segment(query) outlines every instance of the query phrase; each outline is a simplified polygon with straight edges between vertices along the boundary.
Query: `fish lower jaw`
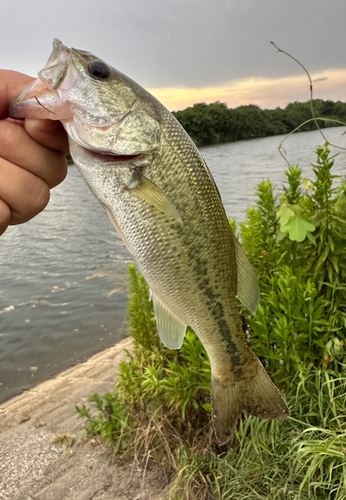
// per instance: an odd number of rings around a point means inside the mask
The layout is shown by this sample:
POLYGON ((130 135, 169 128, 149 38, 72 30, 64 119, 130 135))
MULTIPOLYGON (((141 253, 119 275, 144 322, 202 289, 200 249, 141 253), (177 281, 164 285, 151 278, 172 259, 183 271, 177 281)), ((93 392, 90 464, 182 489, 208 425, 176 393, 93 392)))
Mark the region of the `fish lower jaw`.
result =
POLYGON ((73 158, 79 151, 83 151, 82 156, 84 156, 85 160, 90 161, 94 166, 97 165, 100 167, 108 165, 108 167, 120 165, 121 164, 126 164, 134 168, 139 167, 143 168, 149 166, 153 161, 154 155, 151 153, 143 153, 141 152, 127 155, 125 154, 118 154, 111 152, 97 150, 84 145, 69 138, 71 154, 73 158), (72 146, 71 142, 73 143, 73 148, 72 146))
POLYGON ((127 162, 131 162, 135 160, 141 156, 141 153, 129 155, 124 155, 122 154, 120 155, 108 153, 101 153, 96 151, 90 150, 88 150, 91 155, 99 160, 99 161, 107 163, 127 162))

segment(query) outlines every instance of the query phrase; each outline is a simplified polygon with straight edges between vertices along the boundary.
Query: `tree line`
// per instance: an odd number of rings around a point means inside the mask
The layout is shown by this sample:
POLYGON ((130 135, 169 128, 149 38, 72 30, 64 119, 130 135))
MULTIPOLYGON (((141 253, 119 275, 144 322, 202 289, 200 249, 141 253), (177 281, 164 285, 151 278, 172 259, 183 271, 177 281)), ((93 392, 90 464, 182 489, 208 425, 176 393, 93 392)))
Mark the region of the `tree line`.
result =
MULTIPOLYGON (((262 109, 256 105, 245 105, 234 108, 228 108, 227 105, 218 101, 211 104, 199 103, 180 111, 173 112, 174 115, 190 136, 197 146, 207 145, 224 142, 230 142, 245 139, 282 134, 287 134, 306 121, 312 118, 311 101, 303 102, 292 102, 283 109, 278 107, 274 109, 262 109)), ((334 102, 330 100, 314 99, 313 103, 314 113, 317 118, 330 118, 346 122, 346 103, 340 101, 334 102)), ((313 120, 300 127, 302 131, 314 130, 318 127, 313 120)), ((334 122, 319 120, 318 123, 321 128, 339 125, 334 122)))

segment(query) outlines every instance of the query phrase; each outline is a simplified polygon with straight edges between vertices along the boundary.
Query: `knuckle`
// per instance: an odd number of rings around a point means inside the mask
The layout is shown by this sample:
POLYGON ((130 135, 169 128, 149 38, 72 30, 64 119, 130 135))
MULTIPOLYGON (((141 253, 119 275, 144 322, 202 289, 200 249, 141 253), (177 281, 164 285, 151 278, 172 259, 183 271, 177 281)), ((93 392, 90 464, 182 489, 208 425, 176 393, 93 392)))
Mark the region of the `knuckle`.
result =
POLYGON ((27 221, 33 217, 42 211, 47 205, 49 201, 50 195, 50 191, 48 186, 40 177, 33 176, 30 187, 28 185, 26 208, 25 206, 25 211, 27 215, 27 221))

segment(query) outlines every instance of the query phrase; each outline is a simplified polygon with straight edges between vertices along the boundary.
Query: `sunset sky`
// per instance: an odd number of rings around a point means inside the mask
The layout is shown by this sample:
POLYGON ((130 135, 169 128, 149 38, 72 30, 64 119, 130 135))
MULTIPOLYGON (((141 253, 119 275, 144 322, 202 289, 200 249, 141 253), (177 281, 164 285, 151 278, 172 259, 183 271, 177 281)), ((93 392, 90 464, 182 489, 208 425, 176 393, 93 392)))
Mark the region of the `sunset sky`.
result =
POLYGON ((225 102, 230 108, 245 104, 256 104, 264 108, 283 107, 294 100, 305 101, 309 99, 309 81, 301 67, 270 44, 271 40, 298 59, 309 71, 313 81, 315 98, 345 101, 346 79, 345 51, 346 35, 344 24, 346 17, 346 2, 342 0, 236 0, 76 0, 60 0, 56 2, 45 0, 18 0, 2 5, 0 23, 0 67, 24 72, 35 76, 45 64, 51 51, 53 38, 57 37, 66 45, 92 52, 148 89, 171 110, 183 109, 197 102, 225 102))
MULTIPOLYGON (((211 103, 217 101, 224 102, 231 108, 246 104, 256 104, 263 108, 285 107, 290 101, 305 101, 310 98, 309 83, 306 73, 300 76, 276 78, 252 78, 230 82, 219 86, 200 88, 177 88, 171 87, 149 89, 153 94, 171 110, 183 109, 197 102, 211 103)), ((317 98, 346 101, 346 69, 344 70, 328 70, 310 75, 313 81, 314 96, 317 98)))

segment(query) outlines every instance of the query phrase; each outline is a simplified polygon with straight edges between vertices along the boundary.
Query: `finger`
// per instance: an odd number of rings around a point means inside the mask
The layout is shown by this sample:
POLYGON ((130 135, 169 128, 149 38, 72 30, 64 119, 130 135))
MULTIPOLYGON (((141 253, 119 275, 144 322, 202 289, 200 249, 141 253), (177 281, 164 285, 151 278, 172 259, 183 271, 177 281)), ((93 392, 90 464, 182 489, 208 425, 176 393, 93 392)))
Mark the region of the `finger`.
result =
MULTIPOLYGON (((50 120, 25 120, 25 127, 29 135, 41 144, 51 149, 57 150, 62 152, 66 155, 69 153, 67 137, 65 132, 61 123, 50 120)), ((9 101, 19 93, 35 79, 31 77, 17 72, 6 70, 0 70, 0 119, 8 117, 8 107, 9 101)))
POLYGON ((23 127, 8 121, 4 120, 0 122, 0 146, 1 156, 9 162, 19 166, 44 180, 50 188, 54 187, 65 179, 67 172, 67 163, 65 157, 61 153, 49 149, 39 144, 28 135, 23 127))
POLYGON ((0 70, 0 119, 8 118, 8 106, 11 99, 17 95, 27 86, 35 79, 25 74, 9 70, 0 70))
POLYGON ((11 218, 11 210, 8 205, 4 201, 0 199, 0 235, 2 235, 6 230, 10 222, 11 218))
POLYGON ((50 149, 61 151, 66 156, 69 152, 67 135, 60 121, 46 120, 41 120, 25 119, 25 129, 30 136, 37 142, 50 149))
POLYGON ((18 224, 26 222, 42 211, 48 203, 50 195, 50 191, 48 186, 42 179, 20 167, 16 166, 4 159, 0 159, 0 200, 2 200, 2 207, 4 214, 5 224, 18 224), (11 211, 10 219, 8 221, 8 213, 3 204, 7 204, 11 211))

